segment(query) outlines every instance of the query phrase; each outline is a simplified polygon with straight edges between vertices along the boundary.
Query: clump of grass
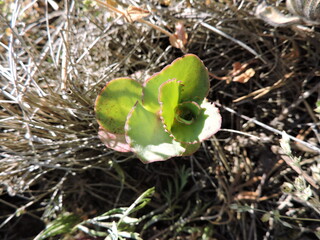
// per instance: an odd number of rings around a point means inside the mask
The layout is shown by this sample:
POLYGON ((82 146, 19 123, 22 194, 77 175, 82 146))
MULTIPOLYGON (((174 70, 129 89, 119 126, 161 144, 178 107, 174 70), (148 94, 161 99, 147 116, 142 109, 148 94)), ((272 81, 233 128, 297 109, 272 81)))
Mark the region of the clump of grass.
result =
MULTIPOLYGON (((172 47, 166 36, 144 24, 127 22, 91 2, 25 1, 1 3, 0 20, 0 109, 0 192, 0 233, 1 239, 33 238, 43 229, 69 213, 85 222, 113 209, 130 206, 147 189, 156 187, 151 202, 130 216, 139 220, 132 231, 144 239, 258 239, 288 236, 292 239, 318 236, 317 221, 311 222, 304 219, 319 219, 318 191, 319 141, 319 116, 313 110, 318 99, 319 79, 319 46, 318 29, 314 27, 303 33, 287 28, 274 28, 253 16, 255 2, 243 2, 237 5, 225 2, 199 1, 170 2, 167 6, 156 1, 146 1, 144 8, 150 10, 151 16, 147 20, 173 33, 176 21, 182 21, 188 34, 188 41, 183 51, 172 47), (94 100, 104 85, 113 78, 133 75, 142 81, 151 74, 158 71, 185 52, 197 54, 215 77, 233 79, 233 65, 236 61, 253 69, 255 73, 246 84, 211 79, 210 100, 216 102, 223 117, 223 130, 214 137, 204 142, 201 149, 190 157, 175 158, 166 162, 143 165, 132 154, 118 153, 106 148, 97 137, 98 126, 93 111, 94 100), (292 156, 284 155, 278 144, 283 130, 293 139, 291 146, 292 156), (299 198, 295 179, 299 179, 313 194, 306 199, 299 198), (288 163, 293 156, 301 158, 296 169, 288 163), (282 192, 285 182, 295 187, 292 193, 282 192), (314 184, 309 183, 307 176, 312 177, 314 184), (33 221, 34 233, 28 226, 33 221), (17 231, 20 227, 27 231, 17 231)), ((128 5, 126 1, 114 1, 116 6, 125 9, 128 5)), ((80 232, 74 231, 72 237, 81 239, 80 232)), ((130 4, 140 5, 136 0, 130 4)), ((61 232, 60 238, 68 236, 61 232)))

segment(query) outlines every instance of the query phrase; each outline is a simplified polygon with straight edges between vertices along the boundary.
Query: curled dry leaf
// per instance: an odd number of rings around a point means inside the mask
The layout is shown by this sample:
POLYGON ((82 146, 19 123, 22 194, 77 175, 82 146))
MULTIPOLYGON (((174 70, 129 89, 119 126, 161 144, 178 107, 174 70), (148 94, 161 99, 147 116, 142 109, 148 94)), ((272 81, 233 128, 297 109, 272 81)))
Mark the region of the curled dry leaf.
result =
POLYGON ((125 12, 125 17, 127 20, 127 21, 131 23, 141 19, 150 15, 150 12, 147 10, 134 6, 129 6, 125 12))
POLYGON ((234 77, 233 80, 233 82, 237 82, 244 83, 248 82, 255 74, 255 73, 254 69, 250 68, 248 69, 243 73, 239 75, 234 77))
POLYGON ((282 27, 300 23, 301 21, 300 17, 296 16, 288 16, 283 14, 277 9, 273 7, 268 5, 264 2, 262 2, 257 6, 255 14, 257 17, 263 20, 269 24, 276 27, 280 26, 282 27))
POLYGON ((235 76, 237 75, 246 69, 249 64, 247 63, 241 64, 243 63, 237 62, 236 62, 232 64, 233 68, 233 69, 230 74, 230 75, 235 76))
POLYGON ((239 62, 236 62, 232 64, 233 68, 226 76, 220 77, 219 77, 214 74, 210 73, 211 76, 216 79, 226 81, 227 85, 228 84, 232 82, 236 82, 245 83, 249 81, 255 74, 255 70, 252 68, 247 69, 247 68, 249 65, 249 63, 245 63, 243 64, 239 62))
MULTIPOLYGON (((232 71, 227 75, 231 76, 231 79, 229 78, 232 82, 236 82, 245 83, 249 81, 251 77, 253 77, 255 73, 254 69, 251 68, 247 69, 247 68, 249 65, 249 63, 245 63, 243 64, 239 62, 237 62, 233 63, 233 67, 232 71)), ((227 81, 229 80, 226 81, 229 83, 231 83, 227 81)))
POLYGON ((169 39, 171 45, 176 48, 183 49, 187 42, 188 36, 188 35, 185 30, 185 28, 183 22, 180 21, 175 24, 175 33, 170 36, 169 39))

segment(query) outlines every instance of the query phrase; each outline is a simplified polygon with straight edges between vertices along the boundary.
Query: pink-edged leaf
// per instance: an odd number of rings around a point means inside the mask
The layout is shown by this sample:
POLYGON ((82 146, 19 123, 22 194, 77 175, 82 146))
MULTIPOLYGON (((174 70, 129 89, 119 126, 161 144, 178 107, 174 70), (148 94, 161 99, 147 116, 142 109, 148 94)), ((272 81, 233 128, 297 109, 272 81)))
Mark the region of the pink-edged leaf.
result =
POLYGON ((131 150, 130 146, 129 145, 126 141, 125 136, 124 134, 115 134, 108 132, 102 128, 100 128, 98 134, 98 135, 100 139, 107 147, 112 149, 116 151, 123 152, 130 152, 131 150))
POLYGON ((100 126, 108 132, 116 134, 124 134, 124 127, 127 116, 129 112, 135 104, 137 100, 141 100, 142 94, 142 86, 136 81, 132 79, 128 78, 120 78, 111 80, 101 91, 96 100, 95 105, 96 118, 100 126))
POLYGON ((200 104, 201 109, 198 115, 196 116, 191 124, 186 124, 179 121, 175 121, 171 129, 171 132, 175 139, 178 141, 186 143, 193 143, 200 142, 209 138, 217 132, 221 127, 221 116, 218 109, 214 105, 210 103, 205 99, 201 105, 200 104))
POLYGON ((149 163, 157 161, 163 161, 175 156, 180 156, 185 152, 185 148, 178 142, 173 139, 170 134, 165 131, 163 124, 158 115, 147 110, 138 102, 132 109, 128 116, 125 127, 126 136, 126 140, 129 144, 132 151, 136 153, 140 160, 144 163, 149 163))
POLYGON ((200 106, 196 102, 190 101, 186 101, 188 102, 185 102, 178 104, 175 110, 175 120, 181 123, 186 125, 190 125, 195 121, 196 121, 198 115, 200 114, 201 110, 200 106))
POLYGON ((184 156, 189 156, 196 152, 199 148, 201 144, 201 142, 197 142, 192 144, 186 143, 182 143, 182 146, 186 148, 185 152, 181 155, 184 156))
POLYGON ((186 55, 177 59, 160 71, 152 76, 145 82, 143 92, 143 104, 146 109, 153 112, 158 112, 160 109, 160 105, 158 101, 158 97, 160 85, 167 81, 171 79, 175 79, 180 82, 184 86, 180 98, 181 101, 196 101, 199 105, 207 95, 209 90, 209 81, 208 72, 202 61, 195 55, 191 54, 186 55))
POLYGON ((160 112, 161 118, 167 130, 170 131, 172 125, 174 121, 175 115, 175 110, 179 103, 180 92, 181 92, 182 87, 181 83, 174 79, 175 80, 169 80, 161 84, 159 91, 159 101, 161 106, 161 110, 160 112))

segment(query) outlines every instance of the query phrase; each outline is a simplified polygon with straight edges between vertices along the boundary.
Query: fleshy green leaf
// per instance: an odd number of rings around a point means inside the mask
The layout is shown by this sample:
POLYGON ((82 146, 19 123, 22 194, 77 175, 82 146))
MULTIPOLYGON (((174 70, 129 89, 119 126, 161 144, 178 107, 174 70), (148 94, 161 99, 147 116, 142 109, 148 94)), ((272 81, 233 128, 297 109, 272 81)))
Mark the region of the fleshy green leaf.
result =
POLYGON ((116 134, 124 134, 124 127, 127 116, 130 111, 136 102, 141 99, 142 93, 142 86, 136 81, 132 79, 128 78, 119 78, 111 81, 104 87, 99 95, 96 100, 95 106, 96 118, 100 126, 108 132, 116 134))
POLYGON ((177 59, 158 73, 155 74, 150 78, 146 81, 143 91, 143 104, 146 109, 153 112, 158 112, 160 109, 160 105, 158 101, 159 88, 161 84, 162 84, 168 80, 176 79, 176 80, 181 82, 184 87, 180 97, 180 101, 194 101, 200 104, 207 95, 209 90, 209 79, 207 70, 202 61, 195 55, 191 54, 186 55, 177 59))
POLYGON ((98 135, 100 139, 107 147, 112 149, 116 151, 123 152, 130 152, 131 150, 130 146, 129 145, 126 141, 125 136, 124 134, 115 134, 108 132, 102 128, 100 128, 98 134, 98 135))
POLYGON ((209 138, 219 130, 221 126, 221 117, 217 108, 212 104, 204 100, 200 107, 201 107, 200 113, 198 115, 195 119, 191 124, 185 124, 178 121, 175 121, 171 129, 172 134, 177 141, 187 143, 193 143, 202 141, 209 138))
POLYGON ((174 156, 179 156, 185 152, 185 148, 182 147, 180 143, 175 141, 165 130, 161 121, 158 115, 147 110, 138 102, 137 102, 134 108, 130 112, 125 126, 126 132, 126 137, 127 141, 132 149, 144 163, 148 163, 156 161, 162 161, 174 156))
POLYGON ((181 83, 176 80, 169 80, 165 82, 160 86, 159 95, 159 101, 161 106, 161 110, 160 112, 161 118, 167 129, 170 131, 172 125, 174 121, 175 113, 175 108, 178 106, 180 93, 181 91, 181 83))
POLYGON ((199 105, 195 102, 189 101, 185 102, 184 102, 178 105, 175 110, 175 120, 179 122, 188 125, 192 124, 196 119, 198 115, 199 115, 201 110, 199 105))
POLYGON ((186 143, 182 143, 182 146, 186 148, 185 152, 181 155, 184 156, 189 156, 196 152, 199 148, 201 144, 201 142, 197 142, 192 144, 186 143))

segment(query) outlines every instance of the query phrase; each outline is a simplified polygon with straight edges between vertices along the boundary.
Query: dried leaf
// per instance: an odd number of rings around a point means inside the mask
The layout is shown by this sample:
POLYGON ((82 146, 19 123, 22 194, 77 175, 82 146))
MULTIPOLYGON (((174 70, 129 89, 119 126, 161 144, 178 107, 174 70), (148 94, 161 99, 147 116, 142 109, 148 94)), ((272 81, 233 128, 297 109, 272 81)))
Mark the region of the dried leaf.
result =
POLYGON ((241 191, 243 192, 239 192, 235 197, 236 200, 256 200, 258 197, 258 193, 253 191, 241 191))
POLYGON ((183 49, 187 42, 188 36, 188 35, 185 30, 184 24, 180 21, 175 24, 175 33, 169 37, 170 44, 174 47, 181 49, 183 49))
POLYGON ((184 46, 181 40, 177 38, 178 37, 174 34, 172 34, 169 38, 170 43, 173 47, 181 49, 185 48, 184 47, 184 46))
POLYGON ((235 82, 245 83, 249 81, 255 74, 255 73, 254 69, 250 68, 251 69, 248 69, 243 73, 239 75, 234 77, 232 81, 235 82))
POLYGON ((184 45, 187 43, 188 35, 185 30, 185 28, 183 22, 180 21, 175 24, 175 34, 177 37, 177 38, 181 40, 184 45))
POLYGON ((248 67, 249 63, 245 63, 243 64, 239 62, 235 62, 232 64, 233 68, 227 75, 223 77, 219 77, 213 74, 209 74, 213 77, 219 80, 224 80, 228 84, 232 82, 236 82, 245 83, 249 81, 255 74, 255 70, 253 68, 245 69, 248 67))
POLYGON ((288 16, 281 13, 280 11, 273 7, 268 5, 264 2, 257 6, 255 15, 269 24, 276 27, 278 26, 282 27, 300 23, 301 21, 302 20, 298 17, 294 16, 288 16))
POLYGON ((150 15, 150 12, 147 10, 134 6, 129 6, 125 12, 125 17, 127 20, 127 21, 131 23, 138 20, 148 16, 150 15))
POLYGON ((230 74, 231 76, 235 76, 239 74, 246 69, 249 64, 247 63, 243 64, 239 62, 236 62, 232 64, 233 68, 233 69, 230 74))

